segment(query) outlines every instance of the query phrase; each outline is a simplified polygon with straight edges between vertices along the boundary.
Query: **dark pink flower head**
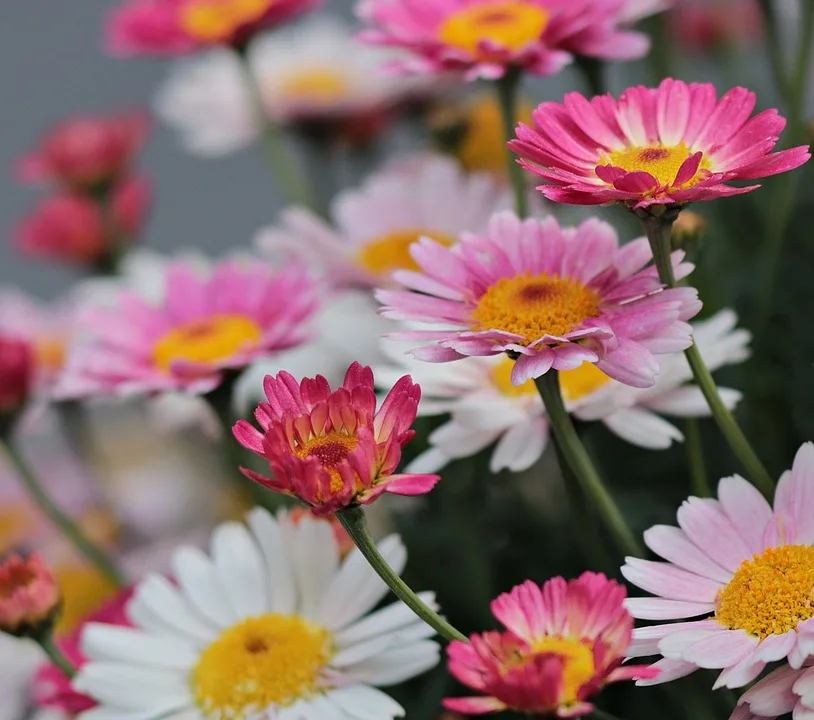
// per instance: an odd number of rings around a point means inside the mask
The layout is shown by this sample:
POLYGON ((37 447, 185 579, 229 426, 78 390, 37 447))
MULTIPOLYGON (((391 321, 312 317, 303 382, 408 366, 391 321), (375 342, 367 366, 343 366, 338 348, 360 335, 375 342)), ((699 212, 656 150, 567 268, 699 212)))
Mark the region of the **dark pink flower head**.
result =
MULTIPOLYGON (((49 663, 40 667, 34 679, 33 688, 33 698, 36 706, 60 710, 70 717, 95 707, 96 703, 89 697, 73 689, 70 679, 55 665, 49 663)), ((126 613, 126 607, 133 595, 133 588, 128 588, 87 616, 76 629, 57 643, 62 652, 75 668, 79 669, 88 661, 81 649, 81 639, 86 626, 91 623, 100 623, 125 627, 132 627, 126 613)))
POLYGON ((360 0, 357 11, 361 19, 373 26, 360 36, 368 42, 408 50, 412 56, 393 64, 401 72, 438 73, 449 71, 465 71, 467 79, 501 77, 511 66, 521 67, 531 74, 550 75, 557 72, 577 54, 608 60, 626 60, 644 56, 649 46, 648 38, 621 26, 659 8, 663 4, 649 0, 633 3, 629 0, 360 0))
POLYGON ((746 193, 760 186, 733 187, 727 182, 759 179, 797 168, 810 158, 808 145, 772 153, 786 122, 773 108, 752 116, 756 101, 755 94, 738 86, 719 99, 712 83, 687 83, 667 78, 657 88, 635 87, 625 90, 617 101, 609 94, 588 99, 576 92, 565 95, 563 103, 545 102, 533 114, 533 128, 521 123, 509 147, 521 157, 521 165, 547 181, 538 188, 551 201, 592 206, 620 201, 631 208, 693 202, 746 193))
POLYGON ((62 600, 60 589, 51 571, 37 555, 31 555, 25 558, 15 554, 7 557, 0 564, 0 631, 19 637, 37 636, 50 633, 59 612, 62 600))
POLYGON ((540 586, 529 580, 494 599, 491 609, 507 631, 471 635, 470 643, 455 641, 448 646, 449 670, 461 683, 480 692, 482 696, 445 699, 446 709, 467 714, 479 714, 509 710, 536 715, 552 714, 561 717, 578 717, 591 713, 595 707, 588 701, 607 684, 625 680, 654 677, 658 672, 643 666, 621 666, 633 632, 633 619, 624 607, 626 588, 600 574, 586 572, 575 580, 567 581, 558 576, 540 586))
POLYGON ((430 491, 440 478, 436 475, 395 474, 403 447, 415 436, 412 428, 420 397, 420 388, 407 376, 401 378, 390 391, 377 411, 373 372, 355 361, 349 368, 341 387, 333 391, 324 377, 306 378, 299 383, 287 372, 265 378, 264 388, 268 401, 260 404, 255 413, 260 431, 243 419, 234 425, 234 435, 242 445, 269 461, 272 477, 265 477, 242 467, 243 474, 265 487, 300 499, 321 515, 354 505, 370 503, 384 492, 406 495, 417 495, 430 491))
POLYGON ((120 55, 174 55, 190 53, 200 48, 215 45, 239 45, 244 43, 258 31, 274 27, 311 10, 321 4, 321 0, 128 0, 111 13, 108 21, 106 42, 110 52, 120 55))
POLYGON ((723 49, 734 44, 745 44, 758 41, 763 33, 763 15, 757 0, 681 0, 670 15, 670 26, 678 40, 688 48, 707 51, 718 48, 723 49))
POLYGON ((18 163, 17 174, 22 181, 35 182, 54 181, 73 189, 94 189, 107 186, 124 176, 142 145, 148 128, 148 120, 142 113, 125 115, 77 117, 66 121, 55 128, 45 137, 36 153, 25 157, 18 163))
POLYGON ((112 220, 106 221, 99 205, 94 199, 85 195, 69 193, 47 197, 37 204, 29 216, 23 219, 16 231, 16 246, 23 252, 34 257, 45 258, 82 266, 92 265, 104 259, 119 245, 132 241, 141 228, 149 205, 150 189, 145 179, 135 178, 126 181, 114 190, 112 201, 112 220))
POLYGON ((37 370, 37 359, 32 345, 25 340, 15 337, 0 335, 0 415, 17 412, 25 404, 31 393, 37 370))
MULTIPOLYGON (((691 327, 686 323, 701 307, 693 288, 664 289, 652 264, 652 255, 645 237, 620 246, 613 227, 592 218, 575 228, 561 228, 555 218, 519 220, 512 212, 495 213, 484 235, 463 234, 458 244, 449 248, 425 236, 411 246, 411 253, 422 272, 398 271, 392 277, 408 290, 378 290, 385 317, 426 324, 430 327, 392 334, 393 338, 432 342, 412 352, 418 359, 434 362, 454 361, 467 356, 488 356, 508 352, 517 358, 510 378, 516 387, 553 369, 570 371, 589 361, 615 380, 636 387, 652 387, 660 366, 654 355, 675 352, 691 345, 691 327)), ((673 264, 678 278, 688 275, 693 266, 683 262, 684 252, 673 253, 673 264)))

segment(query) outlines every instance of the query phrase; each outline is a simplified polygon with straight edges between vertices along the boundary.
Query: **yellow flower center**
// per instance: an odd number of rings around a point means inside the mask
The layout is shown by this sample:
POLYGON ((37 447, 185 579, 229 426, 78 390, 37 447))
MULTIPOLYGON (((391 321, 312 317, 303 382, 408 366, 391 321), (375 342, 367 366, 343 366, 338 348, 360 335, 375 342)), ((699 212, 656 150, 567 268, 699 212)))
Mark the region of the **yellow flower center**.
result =
POLYGON ((118 591, 117 586, 113 582, 97 569, 82 565, 65 565, 54 568, 54 574, 63 595, 63 609, 55 630, 58 635, 68 634, 75 630, 88 615, 99 608, 102 604, 114 597, 118 591))
POLYGON ((770 548, 750 560, 744 561, 731 580, 719 593, 717 600, 716 620, 729 629, 742 629, 762 639, 775 634, 782 634, 797 627, 799 623, 814 616, 814 546, 804 545, 785 545, 780 547, 770 548))
POLYGON ((357 257, 358 263, 371 273, 379 275, 388 275, 394 271, 403 269, 414 270, 420 269, 408 250, 410 246, 421 237, 428 237, 448 247, 456 242, 454 238, 446 234, 424 229, 407 229, 399 231, 395 231, 382 237, 371 240, 362 248, 357 257))
MULTIPOLYGON (((644 171, 656 178, 661 186, 672 185, 681 166, 688 157, 692 154, 685 143, 671 147, 659 145, 644 148, 634 147, 612 152, 601 158, 599 164, 604 165, 610 164, 629 172, 644 171)), ((699 168, 694 177, 680 187, 684 188, 693 186, 703 179, 710 169, 711 165, 707 158, 702 157, 699 168)))
POLYGON ((243 25, 259 19, 276 0, 188 0, 180 10, 180 25, 185 32, 199 40, 213 42, 226 40, 243 25))
POLYGON ((504 395, 511 397, 517 397, 533 395, 537 395, 537 390, 533 380, 529 380, 518 386, 513 385, 511 381, 511 373, 515 363, 509 357, 503 357, 490 372, 490 379, 497 390, 504 395))
POLYGON ((501 279, 487 289, 471 314, 477 330, 500 330, 521 336, 527 345, 547 334, 558 336, 564 335, 586 320, 599 315, 599 297, 595 292, 575 279, 542 273, 535 276, 524 274, 501 279))
POLYGON ((557 655, 563 660, 563 673, 561 693, 557 703, 566 705, 576 702, 579 698, 579 692, 582 686, 593 678, 596 672, 595 668, 593 651, 591 646, 576 638, 546 637, 538 641, 533 647, 534 653, 533 657, 541 655, 557 655))
POLYGON ((10 504, 0 509, 0 555, 4 555, 12 550, 21 542, 23 538, 35 525, 36 519, 30 510, 23 506, 10 504))
POLYGON ((572 402, 577 401, 595 392, 612 381, 606 374, 597 368, 595 364, 588 362, 584 362, 579 367, 571 370, 560 371, 559 376, 560 387, 564 400, 572 402))
POLYGON ((174 361, 184 361, 203 364, 212 364, 228 360, 238 353, 256 346, 262 339, 262 329, 250 318, 235 314, 223 314, 192 322, 173 328, 157 341, 153 350, 153 355, 156 366, 166 372, 170 372, 174 361))
POLYGON ((301 101, 321 103, 329 103, 337 100, 348 94, 348 83, 345 75, 330 67, 323 68, 311 68, 292 73, 281 81, 277 90, 280 97, 289 101, 301 101))
POLYGON ((438 31, 438 38, 443 43, 480 56, 479 46, 482 41, 489 41, 509 50, 516 51, 539 39, 548 23, 550 15, 548 11, 534 4, 520 0, 493 0, 484 2, 468 4, 444 20, 438 31))
POLYGON ((66 342, 64 338, 58 337, 43 337, 35 342, 34 349, 37 365, 40 368, 48 372, 54 373, 62 369, 66 355, 66 342))
POLYGON ((249 618, 226 630, 203 651, 191 676, 191 687, 197 703, 208 715, 235 720, 264 715, 265 708, 290 705, 298 700, 311 698, 318 690, 321 673, 332 656, 332 638, 328 631, 297 616, 267 614, 249 618))
POLYGON ((341 489, 343 485, 339 472, 335 469, 338 464, 347 458, 349 454, 353 451, 358 443, 357 437, 337 432, 332 432, 325 435, 312 438, 293 451, 298 458, 315 457, 319 462, 331 475, 331 490, 335 492, 341 489))
MULTIPOLYGON (((463 166, 468 172, 483 171, 503 176, 507 175, 506 156, 506 146, 500 108, 497 102, 492 97, 485 97, 474 103, 468 110, 463 120, 464 134, 457 151, 463 166)), ((517 121, 532 124, 532 107, 527 103, 521 102, 517 111, 517 121)))

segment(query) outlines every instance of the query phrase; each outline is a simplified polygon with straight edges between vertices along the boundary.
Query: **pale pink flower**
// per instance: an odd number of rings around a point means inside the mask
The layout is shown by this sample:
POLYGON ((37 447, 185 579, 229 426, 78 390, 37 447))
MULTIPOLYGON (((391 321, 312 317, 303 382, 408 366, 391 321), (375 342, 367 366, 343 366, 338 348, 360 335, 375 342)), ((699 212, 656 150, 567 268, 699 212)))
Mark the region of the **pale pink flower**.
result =
POLYGON ((243 45, 260 30, 277 26, 317 7, 322 0, 126 0, 109 15, 106 31, 106 45, 110 52, 119 55, 169 55, 186 54, 200 48, 216 45, 243 45))
POLYGON ((515 66, 535 75, 550 75, 559 71, 577 55, 609 60, 627 60, 643 56, 650 46, 645 35, 624 29, 626 23, 658 8, 662 3, 637 0, 361 0, 356 8, 358 16, 373 27, 363 32, 361 37, 368 42, 409 50, 414 57, 392 64, 396 70, 411 73, 436 73, 448 71, 465 71, 467 80, 501 78, 508 68, 515 66))
POLYGON ((533 128, 522 123, 517 128, 517 138, 508 144, 522 159, 520 164, 547 182, 538 188, 551 201, 588 205, 622 202, 633 208, 693 202, 746 193, 760 186, 733 187, 729 181, 748 181, 796 169, 810 158, 808 145, 772 153, 786 121, 772 108, 751 116, 757 100, 755 94, 739 86, 719 98, 712 83, 687 83, 667 78, 657 88, 631 87, 616 100, 609 94, 588 99, 577 92, 566 94, 562 103, 543 102, 533 114, 533 128))
POLYGON ((655 677, 658 672, 645 666, 622 665, 633 632, 633 619, 624 607, 625 587, 601 574, 586 572, 571 582, 557 576, 540 586, 529 580, 492 601, 491 611, 507 630, 472 635, 469 643, 454 641, 448 646, 449 670, 462 683, 480 692, 483 696, 445 699, 444 705, 447 709, 467 714, 478 714, 514 710, 536 716, 552 714, 561 717, 578 717, 592 713, 594 706, 589 700, 607 684, 626 680, 655 677))
POLYGON ((772 720, 788 713, 793 713, 794 720, 812 720, 814 716, 814 669, 809 660, 806 666, 796 669, 788 665, 783 665, 767 675, 756 683, 740 697, 737 707, 730 716, 730 720, 772 720))
MULTIPOLYGON (((436 325, 430 330, 411 330, 391 335, 398 339, 434 342, 412 352, 417 358, 433 362, 447 362, 467 356, 495 355, 505 352, 518 355, 510 379, 518 386, 551 370, 570 370, 590 361, 612 378, 635 387, 652 387, 660 367, 654 355, 679 351, 691 345, 691 327, 686 323, 701 307, 693 288, 663 289, 654 266, 645 267, 653 257, 644 237, 620 247, 616 233, 610 225, 591 219, 574 228, 561 228, 555 219, 521 221, 509 211, 494 215, 484 235, 464 233, 452 249, 425 237, 411 247, 411 254, 423 272, 400 271, 392 276, 409 290, 379 290, 377 294, 386 317, 436 325)), ((677 251, 672 258, 677 276, 684 277, 693 269, 677 251)))
POLYGON ((209 392, 220 384, 226 372, 239 370, 266 354, 295 346, 307 338, 306 323, 317 307, 315 288, 305 270, 297 265, 278 270, 261 262, 244 263, 228 259, 215 265, 209 273, 199 272, 190 264, 182 261, 175 262, 166 270, 164 297, 155 303, 131 291, 121 290, 110 307, 88 309, 83 327, 86 335, 75 342, 55 394, 61 397, 113 394, 146 393, 176 389, 195 394, 209 392))
POLYGON ((0 631, 20 637, 36 635, 49 632, 55 620, 61 604, 61 594, 53 574, 37 555, 30 555, 26 558, 16 555, 12 555, 0 562, 0 631))
POLYGON ((436 475, 396 474, 403 447, 416 435, 412 428, 420 397, 420 388, 406 375, 394 385, 378 409, 372 370, 355 362, 349 367, 342 387, 332 390, 325 377, 305 378, 299 383, 287 372, 265 378, 264 386, 268 402, 261 402, 255 413, 260 431, 243 419, 234 425, 234 435, 242 445, 268 461, 273 477, 266 477, 246 468, 240 468, 246 476, 265 487, 300 499, 321 515, 354 505, 371 503, 384 492, 406 495, 423 494, 432 489, 440 478, 436 475))
POLYGON ((678 511, 678 528, 660 525, 649 529, 643 538, 650 549, 668 562, 628 558, 621 571, 628 581, 657 597, 628 599, 628 608, 636 618, 671 622, 637 629, 631 657, 661 654, 664 658, 653 665, 663 671, 657 682, 670 681, 701 668, 722 670, 714 686, 740 687, 753 681, 769 663, 785 659, 796 669, 814 652, 814 604, 811 599, 814 588, 814 444, 806 443, 797 451, 792 470, 781 475, 772 507, 752 485, 738 475, 720 480, 717 499, 689 498, 678 511))
POLYGON ((68 119, 54 128, 45 136, 36 152, 26 156, 17 163, 17 174, 19 179, 26 182, 58 182, 72 189, 91 190, 107 186, 118 181, 127 173, 147 134, 149 124, 146 116, 140 113, 109 116, 82 116, 68 119))

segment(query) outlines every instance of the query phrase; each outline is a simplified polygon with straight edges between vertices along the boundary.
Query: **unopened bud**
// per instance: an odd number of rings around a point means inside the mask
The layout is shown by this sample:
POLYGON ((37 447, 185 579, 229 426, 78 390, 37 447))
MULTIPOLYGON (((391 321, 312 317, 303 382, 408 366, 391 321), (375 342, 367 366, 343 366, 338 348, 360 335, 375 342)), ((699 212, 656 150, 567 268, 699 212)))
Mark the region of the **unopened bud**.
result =
POLYGON ((43 638, 50 634, 61 610, 62 600, 60 589, 51 571, 37 555, 31 555, 25 558, 15 554, 9 556, 0 563, 0 631, 19 637, 43 638))
POLYGON ((706 228, 706 220, 699 214, 689 210, 683 210, 679 215, 673 226, 671 237, 671 244, 674 249, 692 250, 696 248, 706 228))

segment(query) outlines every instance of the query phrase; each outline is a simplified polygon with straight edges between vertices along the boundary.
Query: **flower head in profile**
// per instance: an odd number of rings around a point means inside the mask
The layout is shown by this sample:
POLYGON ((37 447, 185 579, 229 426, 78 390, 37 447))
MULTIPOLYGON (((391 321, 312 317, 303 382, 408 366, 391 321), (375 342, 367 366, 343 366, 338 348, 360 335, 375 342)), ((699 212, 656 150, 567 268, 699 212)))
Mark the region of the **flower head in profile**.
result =
MULTIPOLYGON (((214 530, 210 556, 195 547, 181 547, 172 556, 173 581, 153 574, 140 583, 127 609, 135 628, 96 624, 85 626, 81 647, 89 659, 74 679, 74 687, 99 703, 99 710, 78 715, 81 720, 123 711, 148 718, 180 713, 192 720, 259 717, 362 718, 389 720, 404 715, 402 707, 377 687, 400 683, 433 667, 440 657, 437 644, 429 638, 434 632, 400 602, 370 613, 389 591, 356 549, 342 561, 334 532, 329 521, 307 517, 293 524, 284 513, 275 518, 262 509, 249 512, 247 524, 225 523, 214 530)), ((398 573, 406 565, 406 550, 397 535, 379 542, 379 551, 398 573)), ((434 605, 431 593, 421 593, 425 602, 434 605)))
POLYGON ((216 45, 240 46, 261 30, 277 26, 315 8, 321 0, 126 0, 109 15, 106 31, 106 43, 109 51, 118 55, 174 55, 190 53, 200 48, 216 45))
POLYGON ((730 716, 730 720, 772 720, 790 713, 795 720, 808 720, 814 713, 814 669, 809 659, 803 667, 795 668, 784 664, 758 681, 740 697, 737 707, 730 716))
POLYGON ((273 477, 266 477, 242 467, 244 475, 266 487, 300 499, 319 514, 327 514, 349 506, 369 503, 385 492, 406 495, 423 494, 432 489, 439 479, 437 475, 396 474, 403 447, 416 435, 412 429, 420 396, 420 388, 406 375, 391 388, 378 410, 372 370, 355 362, 348 369, 342 386, 333 391, 324 377, 305 378, 299 383, 288 372, 280 372, 276 377, 266 376, 264 387, 268 402, 261 402, 255 413, 260 431, 243 419, 234 426, 234 435, 242 445, 268 461, 273 477))
POLYGON ((52 573, 38 555, 31 555, 24 558, 15 554, 7 557, 0 562, 0 631, 19 637, 44 636, 51 632, 60 610, 62 597, 59 587, 52 573))
POLYGON ((507 630, 471 635, 470 643, 455 641, 448 646, 449 670, 463 684, 479 692, 482 696, 446 699, 443 704, 447 709, 467 714, 480 714, 510 710, 533 715, 551 715, 570 718, 590 714, 595 708, 589 700, 606 685, 619 681, 657 676, 657 672, 644 666, 622 665, 633 632, 633 619, 624 607, 625 587, 601 574, 587 572, 569 582, 558 576, 540 586, 529 580, 492 601, 491 611, 507 630))
POLYGON ((92 191, 105 188, 121 180, 128 172, 136 155, 141 148, 148 130, 148 119, 141 113, 107 116, 87 116, 71 118, 52 129, 43 139, 37 151, 21 159, 17 167, 17 174, 23 182, 57 182, 72 190, 92 191))
POLYGON ((720 480, 717 499, 689 498, 678 511, 678 528, 658 525, 645 532, 645 543, 667 563, 628 558, 621 571, 629 582, 656 596, 628 599, 628 607, 635 618, 671 622, 637 629, 631 656, 663 655, 654 666, 662 670, 658 682, 679 678, 701 668, 722 670, 714 686, 736 688, 752 682, 769 663, 785 659, 797 670, 814 651, 814 486, 814 444, 806 443, 798 450, 792 469, 780 477, 772 507, 749 482, 737 476, 720 480))
MULTIPOLYGON (((431 345, 413 351, 417 358, 433 362, 448 362, 468 356, 496 355, 507 352, 517 356, 510 380, 516 387, 553 369, 569 371, 589 361, 615 380, 636 387, 651 387, 660 368, 654 354, 679 351, 691 345, 691 327, 685 322, 701 308, 694 288, 663 289, 653 266, 645 267, 652 257, 644 237, 620 247, 614 228, 593 218, 574 228, 561 228, 555 219, 521 221, 511 212, 496 213, 484 234, 463 233, 459 244, 451 248, 424 237, 410 251, 422 272, 401 271, 393 276, 408 290, 380 290, 377 294, 386 317, 429 324, 433 329, 406 331, 392 335, 405 340, 432 341, 431 345)), ((677 276, 685 277, 693 267, 681 262, 684 254, 677 251, 672 257, 677 276)))
POLYGON ((463 231, 484 232, 493 212, 511 207, 511 194, 494 178, 484 173, 466 174, 452 158, 440 156, 419 156, 369 176, 360 187, 342 191, 331 206, 332 227, 310 212, 297 208, 283 211, 281 225, 260 230, 256 243, 261 250, 274 254, 293 255, 324 267, 333 281, 339 284, 374 286, 389 282, 393 271, 418 268, 410 247, 421 237, 429 238, 444 246, 452 246, 463 231))
POLYGON ((220 384, 226 372, 240 370, 265 354, 295 346, 307 338, 307 322, 317 307, 316 290, 304 268, 291 266, 278 270, 262 262, 248 263, 228 258, 204 272, 185 261, 172 262, 164 272, 163 296, 154 302, 125 288, 116 294, 111 307, 94 307, 86 310, 83 334, 74 344, 56 391, 60 397, 113 394, 147 393, 177 389, 196 394, 209 392, 220 384))
POLYGON ((773 108, 752 116, 756 101, 756 94, 737 86, 718 99, 715 86, 710 83, 687 83, 667 78, 657 88, 631 87, 616 100, 609 94, 588 99, 576 92, 566 95, 562 103, 545 102, 534 111, 532 127, 521 123, 508 146, 522 158, 521 164, 546 182, 538 188, 551 201, 594 206, 618 201, 634 209, 658 205, 676 205, 746 193, 760 186, 752 185, 739 187, 728 184, 732 181, 749 181, 796 169, 810 158, 808 145, 772 153, 786 122, 773 108))
POLYGON ((644 3, 627 0, 575 0, 569 3, 558 0, 360 0, 356 12, 362 20, 372 26, 361 35, 368 42, 409 50, 413 57, 393 64, 396 69, 410 73, 435 73, 447 71, 464 71, 468 80, 479 78, 492 79, 501 78, 510 67, 520 67, 531 74, 548 75, 556 73, 577 54, 607 60, 627 60, 644 56, 649 46, 647 37, 625 29, 626 25, 661 5, 650 0, 644 3))

